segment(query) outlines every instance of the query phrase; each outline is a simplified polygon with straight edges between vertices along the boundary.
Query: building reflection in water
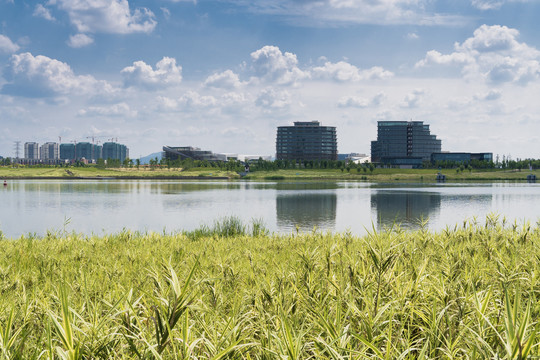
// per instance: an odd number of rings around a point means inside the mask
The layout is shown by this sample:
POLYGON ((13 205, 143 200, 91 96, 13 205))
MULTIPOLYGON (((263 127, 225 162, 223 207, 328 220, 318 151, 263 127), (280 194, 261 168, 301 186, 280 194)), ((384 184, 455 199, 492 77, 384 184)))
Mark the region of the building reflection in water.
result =
POLYGON ((279 231, 295 230, 297 226, 302 232, 311 231, 315 228, 322 230, 333 230, 335 226, 337 202, 337 194, 333 191, 331 192, 320 192, 316 193, 306 192, 295 192, 291 194, 277 194, 276 199, 277 225, 279 231))
POLYGON ((427 220, 439 214, 441 203, 441 194, 437 192, 409 191, 399 191, 395 190, 385 191, 377 190, 372 192, 371 197, 371 210, 377 214, 377 228, 380 229, 392 227, 395 224, 407 229, 415 229, 419 228, 421 219, 427 220))

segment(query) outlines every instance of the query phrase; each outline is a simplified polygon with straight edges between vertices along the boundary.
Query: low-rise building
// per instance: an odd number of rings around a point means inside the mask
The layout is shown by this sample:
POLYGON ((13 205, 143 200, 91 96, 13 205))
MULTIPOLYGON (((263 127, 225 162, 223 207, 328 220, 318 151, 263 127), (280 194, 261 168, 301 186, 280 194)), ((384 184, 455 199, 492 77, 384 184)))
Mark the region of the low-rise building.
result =
POLYGON ((177 147, 163 146, 163 158, 170 161, 190 159, 196 160, 217 161, 227 161, 227 156, 223 154, 216 154, 211 151, 189 146, 181 147, 177 147))
POLYGON ((493 153, 479 153, 457 152, 439 152, 431 154, 431 162, 433 163, 446 161, 462 163, 467 163, 474 160, 478 161, 482 161, 493 162, 493 153))

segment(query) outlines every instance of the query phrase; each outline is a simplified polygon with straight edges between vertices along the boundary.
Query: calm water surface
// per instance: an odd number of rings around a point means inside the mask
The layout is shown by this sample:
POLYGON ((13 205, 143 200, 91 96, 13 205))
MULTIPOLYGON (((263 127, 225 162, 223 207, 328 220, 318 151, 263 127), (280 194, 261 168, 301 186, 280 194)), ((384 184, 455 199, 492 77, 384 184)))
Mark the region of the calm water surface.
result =
POLYGON ((388 184, 357 182, 294 182, 160 181, 144 180, 122 181, 64 181, 22 180, 8 182, 8 186, 0 189, 0 229, 5 236, 14 238, 29 233, 43 235, 49 230, 63 230, 94 234, 117 232, 126 229, 145 231, 163 231, 192 230, 204 224, 211 225, 217 219, 233 215, 248 223, 255 219, 261 219, 269 230, 284 233, 295 231, 297 226, 303 231, 318 230, 340 232, 349 230, 356 234, 364 234, 373 228, 380 229, 398 223, 405 228, 416 229, 420 218, 428 219, 430 229, 440 229, 477 218, 481 222, 488 213, 496 213, 510 220, 537 222, 540 218, 540 184, 512 183, 452 184, 388 184))

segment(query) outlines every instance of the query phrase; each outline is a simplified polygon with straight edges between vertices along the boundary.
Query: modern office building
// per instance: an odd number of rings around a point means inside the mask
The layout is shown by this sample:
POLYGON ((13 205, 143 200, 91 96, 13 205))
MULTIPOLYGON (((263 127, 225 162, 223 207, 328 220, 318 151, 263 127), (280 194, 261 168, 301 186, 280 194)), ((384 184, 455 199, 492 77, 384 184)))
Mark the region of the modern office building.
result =
POLYGON ((429 126, 420 121, 379 121, 377 131, 377 140, 371 142, 371 154, 372 162, 386 165, 408 167, 417 167, 421 166, 423 161, 431 161, 431 154, 441 152, 441 140, 437 139, 436 135, 431 135, 429 126))
POLYGON ((26 142, 24 145, 24 158, 26 159, 35 160, 39 160, 39 144, 35 142, 26 142))
POLYGON ((114 142, 104 142, 102 148, 102 158, 106 160, 110 159, 119 160, 122 162, 127 158, 129 158, 129 150, 125 145, 114 142))
POLYGON ((180 159, 180 160, 191 159, 195 160, 218 161, 227 161, 227 156, 223 154, 216 154, 210 151, 206 150, 202 150, 199 148, 189 146, 183 147, 177 147, 163 146, 163 157, 164 159, 172 161, 180 159))
POLYGON ((315 160, 338 160, 337 142, 336 127, 330 126, 321 126, 318 121, 312 121, 310 122, 294 122, 294 126, 280 126, 277 131, 276 146, 276 159, 281 160, 292 160, 296 161, 315 160))
POLYGON ((40 159, 43 160, 55 160, 59 159, 59 146, 57 143, 53 142, 48 142, 40 146, 40 159))
POLYGON ((493 162, 493 153, 477 153, 455 152, 439 152, 431 154, 431 161, 432 163, 448 161, 452 162, 467 163, 475 160, 480 161, 493 162))

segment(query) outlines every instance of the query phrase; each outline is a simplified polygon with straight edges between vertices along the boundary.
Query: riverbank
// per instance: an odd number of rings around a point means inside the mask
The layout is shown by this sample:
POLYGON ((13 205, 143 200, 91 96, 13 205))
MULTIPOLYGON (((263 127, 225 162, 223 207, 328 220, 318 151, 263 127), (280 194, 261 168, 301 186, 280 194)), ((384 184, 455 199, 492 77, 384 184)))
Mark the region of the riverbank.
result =
POLYGON ((493 215, 483 224, 468 224, 436 233, 424 229, 414 232, 391 231, 359 237, 348 234, 313 233, 282 235, 269 234, 259 222, 247 227, 232 218, 194 231, 171 234, 122 232, 99 237, 51 231, 43 238, 24 237, 14 240, 0 240, 0 326, 5 339, 0 345, 5 358, 52 358, 53 354, 71 354, 71 358, 164 358, 244 359, 287 358, 305 359, 368 358, 446 358, 514 358, 513 350, 538 356, 536 341, 537 286, 540 264, 537 258, 540 235, 538 228, 500 223, 493 215))
MULTIPOLYGON (((21 167, 17 168, 7 167, 0 167, 0 179, 147 179, 239 179, 264 181, 269 180, 354 180, 378 182, 392 182, 396 181, 409 182, 432 182, 436 180, 438 170, 430 169, 377 169, 358 172, 356 169, 347 170, 333 169, 294 169, 271 171, 259 171, 250 173, 242 178, 237 172, 223 171, 213 168, 195 168, 187 170, 172 168, 154 168, 144 167, 138 168, 100 169, 93 166, 83 167, 56 168, 52 167, 21 167)), ((453 169, 444 169, 440 172, 445 175, 448 182, 472 181, 527 181, 527 175, 532 173, 540 179, 540 170, 531 171, 503 170, 499 169, 463 171, 458 172, 453 169)))

